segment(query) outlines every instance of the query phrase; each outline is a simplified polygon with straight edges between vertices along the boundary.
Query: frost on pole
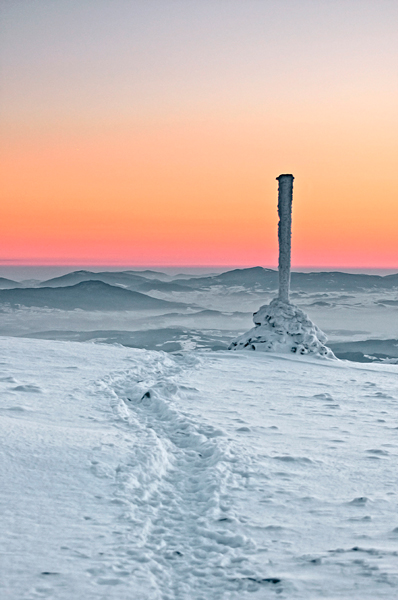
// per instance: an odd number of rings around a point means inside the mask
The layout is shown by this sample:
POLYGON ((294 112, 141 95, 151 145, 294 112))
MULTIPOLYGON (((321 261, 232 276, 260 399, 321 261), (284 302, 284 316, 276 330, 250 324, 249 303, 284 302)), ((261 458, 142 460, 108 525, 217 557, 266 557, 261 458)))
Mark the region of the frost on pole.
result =
POLYGON ((276 178, 279 184, 278 197, 278 209, 279 221, 278 230, 279 252, 279 295, 268 305, 261 306, 253 316, 255 327, 239 337, 230 344, 229 350, 256 350, 268 352, 307 354, 318 355, 330 358, 335 358, 333 352, 325 346, 327 339, 326 335, 316 326, 302 310, 289 302, 291 255, 291 237, 293 174, 283 174, 276 178))
POLYGON ((278 198, 278 211, 279 219, 278 230, 279 252, 279 299, 283 302, 289 303, 290 279, 291 257, 291 235, 292 213, 293 175, 289 174, 282 174, 277 179, 279 183, 278 198))

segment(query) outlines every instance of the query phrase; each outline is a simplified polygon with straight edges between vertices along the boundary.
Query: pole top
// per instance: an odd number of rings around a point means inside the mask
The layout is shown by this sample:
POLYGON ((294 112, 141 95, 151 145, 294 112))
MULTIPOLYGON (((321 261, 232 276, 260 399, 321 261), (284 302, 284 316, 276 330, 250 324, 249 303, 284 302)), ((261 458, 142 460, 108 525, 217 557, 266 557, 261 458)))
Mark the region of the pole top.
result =
POLYGON ((276 178, 278 181, 283 178, 291 178, 293 181, 294 177, 292 174, 282 174, 280 175, 276 178))

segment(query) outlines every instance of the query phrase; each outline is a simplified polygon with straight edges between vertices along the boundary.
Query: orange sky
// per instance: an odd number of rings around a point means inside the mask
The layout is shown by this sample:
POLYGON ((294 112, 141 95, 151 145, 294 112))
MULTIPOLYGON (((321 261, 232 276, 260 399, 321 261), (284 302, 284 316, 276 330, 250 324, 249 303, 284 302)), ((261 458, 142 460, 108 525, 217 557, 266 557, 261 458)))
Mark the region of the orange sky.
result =
POLYGON ((224 2, 206 3, 198 10, 196 3, 166 3, 149 2, 148 7, 169 6, 167 22, 133 3, 86 2, 83 13, 79 3, 59 1, 57 12, 40 0, 34 5, 46 11, 33 15, 26 9, 8 7, 3 55, 4 105, 2 115, 1 176, 0 263, 166 265, 277 265, 277 175, 291 172, 295 176, 293 212, 293 265, 308 266, 398 267, 398 167, 398 49, 391 17, 398 14, 392 3, 384 2, 375 20, 371 3, 351 2, 352 12, 339 2, 314 14, 314 3, 306 2, 286 24, 281 6, 295 4, 270 2, 268 13, 259 2, 231 3, 227 14, 224 2), (134 35, 126 25, 127 17, 143 26, 147 35, 134 35), (110 5, 124 10, 109 13, 110 5), (308 32, 316 29, 316 33, 308 42, 308 32), (194 23, 195 34, 187 35, 194 23))

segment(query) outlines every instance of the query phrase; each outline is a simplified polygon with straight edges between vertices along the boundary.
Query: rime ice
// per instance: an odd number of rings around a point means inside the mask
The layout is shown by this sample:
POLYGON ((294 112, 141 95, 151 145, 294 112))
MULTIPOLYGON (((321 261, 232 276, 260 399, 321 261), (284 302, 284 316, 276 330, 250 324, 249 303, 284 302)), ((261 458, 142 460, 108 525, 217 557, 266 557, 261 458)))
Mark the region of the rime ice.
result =
POLYGON ((278 196, 278 211, 279 219, 278 230, 279 252, 279 298, 281 302, 289 303, 290 279, 291 257, 291 234, 292 210, 293 176, 289 174, 281 175, 277 178, 279 183, 278 196))
POLYGON ((256 350, 268 352, 291 352, 301 354, 316 354, 334 359, 332 351, 325 346, 326 336, 309 318, 301 309, 292 304, 283 302, 277 297, 268 305, 262 306, 253 316, 255 327, 236 339, 228 348, 235 350, 241 349, 256 350))
POLYGON ((289 174, 282 174, 277 179, 279 183, 278 196, 278 211, 279 219, 278 230, 279 252, 279 296, 268 305, 264 305, 253 316, 255 327, 232 342, 229 347, 230 350, 246 349, 270 352, 290 352, 302 354, 316 354, 334 359, 334 353, 325 346, 326 336, 309 318, 303 311, 289 302, 291 254, 291 239, 293 175, 289 174))

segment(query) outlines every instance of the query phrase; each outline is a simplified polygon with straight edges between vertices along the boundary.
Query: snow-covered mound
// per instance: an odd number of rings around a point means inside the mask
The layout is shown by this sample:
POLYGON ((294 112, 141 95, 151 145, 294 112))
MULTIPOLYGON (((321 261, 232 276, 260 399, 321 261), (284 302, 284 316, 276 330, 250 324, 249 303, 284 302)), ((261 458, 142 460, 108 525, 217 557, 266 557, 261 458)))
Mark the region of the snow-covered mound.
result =
POLYGON ((283 302, 277 298, 268 305, 262 306, 253 316, 255 327, 242 335, 230 344, 229 349, 234 350, 242 349, 257 350, 268 352, 291 352, 301 354, 314 354, 335 359, 333 352, 325 346, 327 339, 326 335, 309 319, 308 315, 295 305, 283 302))

